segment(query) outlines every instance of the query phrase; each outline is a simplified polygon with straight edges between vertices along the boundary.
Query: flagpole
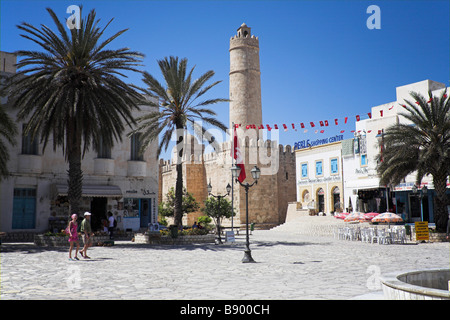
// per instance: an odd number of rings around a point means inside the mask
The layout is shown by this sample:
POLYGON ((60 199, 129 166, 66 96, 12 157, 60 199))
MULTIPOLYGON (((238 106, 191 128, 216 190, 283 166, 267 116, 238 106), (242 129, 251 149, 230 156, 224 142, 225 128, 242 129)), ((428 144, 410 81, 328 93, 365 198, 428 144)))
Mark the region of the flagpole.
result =
MULTIPOLYGON (((232 232, 234 236, 234 217, 233 219, 234 213, 234 180, 232 175, 232 189, 231 195, 232 199, 231 201, 232 207, 232 218, 231 216, 232 222, 232 232)), ((231 127, 232 133, 231 145, 232 149, 231 151, 232 159, 232 167, 234 163, 234 122, 232 122, 232 129, 231 127)), ((230 172, 231 176, 232 174, 232 172, 230 172)))

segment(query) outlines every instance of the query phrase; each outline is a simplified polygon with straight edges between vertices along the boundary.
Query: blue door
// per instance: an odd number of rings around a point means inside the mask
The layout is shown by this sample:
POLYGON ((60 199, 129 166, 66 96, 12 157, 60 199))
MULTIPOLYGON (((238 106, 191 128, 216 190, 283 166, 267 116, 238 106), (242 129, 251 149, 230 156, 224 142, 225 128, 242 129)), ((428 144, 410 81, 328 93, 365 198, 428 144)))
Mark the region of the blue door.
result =
POLYGON ((140 227, 143 228, 147 228, 149 223, 150 223, 151 205, 151 199, 140 199, 140 227))
POLYGON ((30 188, 15 188, 14 191, 13 208, 12 225, 12 229, 35 229, 36 207, 36 189, 30 188))

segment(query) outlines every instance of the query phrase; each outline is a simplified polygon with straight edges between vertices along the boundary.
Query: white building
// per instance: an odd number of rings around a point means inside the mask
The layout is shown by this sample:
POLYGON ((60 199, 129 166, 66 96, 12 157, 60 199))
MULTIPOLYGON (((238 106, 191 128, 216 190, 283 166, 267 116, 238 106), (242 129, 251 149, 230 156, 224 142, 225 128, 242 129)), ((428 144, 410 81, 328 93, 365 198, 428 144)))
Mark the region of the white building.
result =
POLYGON ((342 212, 343 195, 342 182, 341 140, 343 139, 343 135, 339 135, 316 140, 306 140, 297 142, 294 146, 296 161, 297 202, 301 208, 310 210, 315 213, 323 213, 328 214, 336 211, 342 212))
POLYGON ((371 108, 371 118, 355 122, 355 138, 342 141, 342 148, 344 179, 343 178, 345 208, 351 208, 355 211, 366 212, 374 211, 378 212, 393 211, 403 215, 404 219, 411 222, 421 220, 433 222, 433 199, 434 193, 431 176, 423 178, 422 184, 428 187, 427 193, 422 197, 412 192, 412 187, 415 182, 415 174, 409 175, 401 185, 392 187, 380 185, 376 169, 377 165, 376 158, 380 151, 379 142, 382 138, 384 132, 389 126, 399 123, 407 123, 406 119, 400 115, 406 110, 402 106, 405 100, 411 101, 410 92, 418 92, 428 98, 428 91, 432 91, 433 95, 438 95, 445 88, 444 84, 427 80, 395 88, 397 100, 371 108))
MULTIPOLYGON (((138 155, 139 142, 135 135, 129 139, 125 131, 122 141, 109 150, 102 150, 98 153, 93 151, 87 152, 82 160, 83 182, 81 214, 89 210, 92 214, 91 220, 94 230, 101 229, 101 219, 105 218, 108 211, 112 212, 118 223, 118 228, 135 230, 157 222, 158 179, 157 142, 151 145, 143 155, 138 155)), ((9 148, 10 161, 8 163, 10 177, 0 182, 0 232, 39 232, 61 230, 67 223, 69 217, 67 195, 68 165, 60 147, 54 152, 52 147, 47 147, 44 154, 37 138, 33 141, 22 134, 24 123, 17 123, 19 133, 14 147, 9 148)), ((2 63, 15 63, 15 59, 11 59, 10 55, 2 52, 2 63), (3 59, 6 55, 9 59, 3 59)), ((6 77, 16 70, 14 66, 10 66, 0 73, 6 77)), ((147 106, 141 106, 141 111, 135 111, 135 117, 152 109, 147 106)), ((17 111, 9 110, 10 116, 15 119, 17 111)))

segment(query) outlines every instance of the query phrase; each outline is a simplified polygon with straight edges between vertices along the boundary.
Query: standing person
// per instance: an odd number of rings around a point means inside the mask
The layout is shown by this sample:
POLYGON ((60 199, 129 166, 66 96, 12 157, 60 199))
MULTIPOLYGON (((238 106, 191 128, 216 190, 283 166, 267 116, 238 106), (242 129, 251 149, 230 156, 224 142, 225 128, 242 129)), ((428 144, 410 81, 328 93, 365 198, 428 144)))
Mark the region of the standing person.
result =
POLYGON ((108 228, 110 239, 113 239, 114 224, 115 218, 114 218, 112 213, 109 210, 108 214, 109 228, 108 228))
POLYGON ((93 235, 90 222, 91 213, 89 212, 85 212, 84 214, 84 218, 81 224, 81 231, 83 235, 84 246, 82 250, 80 252, 82 256, 86 259, 88 259, 91 257, 87 256, 87 250, 92 244, 92 235, 93 235))
POLYGON ((77 230, 78 225, 77 222, 77 218, 78 218, 77 214, 72 214, 71 219, 72 219, 69 223, 68 229, 69 231, 69 238, 68 240, 70 244, 69 255, 69 260, 73 261, 72 256, 72 251, 74 243, 76 243, 77 247, 76 248, 75 260, 79 260, 77 256, 78 255, 79 247, 79 240, 77 230))

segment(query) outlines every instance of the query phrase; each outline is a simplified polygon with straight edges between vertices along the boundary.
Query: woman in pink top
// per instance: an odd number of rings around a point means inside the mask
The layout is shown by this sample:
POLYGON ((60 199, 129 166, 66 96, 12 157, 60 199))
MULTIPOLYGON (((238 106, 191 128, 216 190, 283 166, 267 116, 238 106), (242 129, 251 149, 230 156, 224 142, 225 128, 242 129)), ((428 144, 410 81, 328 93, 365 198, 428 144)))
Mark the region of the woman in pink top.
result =
POLYGON ((73 260, 72 257, 72 252, 74 241, 77 245, 75 258, 73 259, 79 260, 77 256, 79 249, 79 242, 77 230, 77 214, 72 214, 71 218, 73 219, 69 222, 68 230, 69 228, 69 238, 68 240, 70 244, 69 255, 69 260, 73 260))

